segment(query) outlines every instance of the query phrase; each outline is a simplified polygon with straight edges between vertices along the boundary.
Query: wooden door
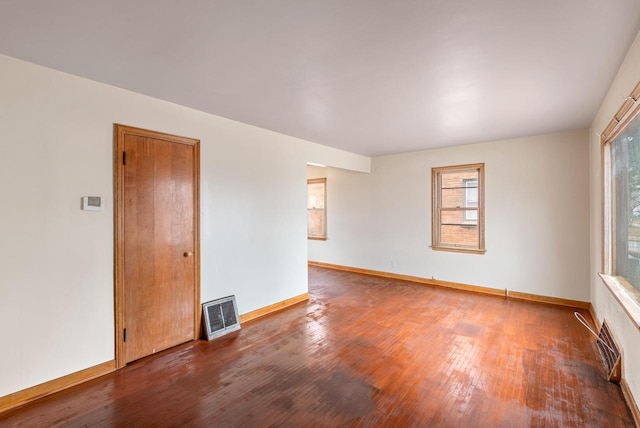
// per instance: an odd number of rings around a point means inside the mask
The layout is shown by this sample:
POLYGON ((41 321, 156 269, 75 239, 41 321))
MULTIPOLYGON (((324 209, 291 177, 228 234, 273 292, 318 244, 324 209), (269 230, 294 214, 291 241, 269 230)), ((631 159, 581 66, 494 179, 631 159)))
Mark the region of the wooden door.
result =
POLYGON ((119 192, 118 211, 117 249, 123 252, 116 257, 121 261, 116 297, 122 299, 115 305, 120 307, 117 325, 120 347, 117 358, 119 368, 127 363, 198 337, 199 332, 198 229, 198 141, 134 128, 116 125, 116 157, 119 192))

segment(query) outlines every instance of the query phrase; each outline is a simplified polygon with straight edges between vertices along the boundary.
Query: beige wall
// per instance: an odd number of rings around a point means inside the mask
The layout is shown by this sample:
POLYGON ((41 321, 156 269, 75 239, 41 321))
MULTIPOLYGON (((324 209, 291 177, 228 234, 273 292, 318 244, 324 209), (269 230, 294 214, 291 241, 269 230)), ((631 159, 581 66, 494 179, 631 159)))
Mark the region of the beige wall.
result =
POLYGON ((307 292, 306 223, 306 162, 311 161, 363 171, 369 170, 369 158, 329 148, 9 58, 0 55, 0 293, 0 397, 7 394, 114 359, 113 268, 113 123, 119 123, 201 139, 201 227, 202 301, 235 294, 241 314, 307 292), (105 211, 80 211, 81 196, 105 196, 108 205, 105 211))
MULTIPOLYGON (((0 396, 113 359, 113 304, 112 125, 116 122, 197 138, 202 140, 202 300, 235 293, 242 313, 306 292, 306 207, 305 164, 310 161, 363 172, 369 171, 370 159, 235 122, 5 57, 0 55, 0 220, 0 337, 5 345, 0 357, 0 396), (107 197, 106 212, 80 212, 80 196, 99 195, 107 197)), ((595 274, 600 268, 600 156, 598 135, 640 77, 640 44, 636 40, 588 132, 579 131, 376 158, 370 175, 336 168, 310 169, 310 176, 328 176, 328 240, 308 242, 309 259, 578 300, 592 300, 599 317, 610 322, 624 349, 624 374, 636 398, 640 396, 640 334, 595 274), (487 255, 473 255, 430 251, 430 196, 429 175, 431 167, 476 162, 486 163, 487 255)))
POLYGON ((309 176, 327 176, 327 191, 328 241, 308 241, 310 260, 443 280, 589 302, 589 276, 588 136, 585 130, 569 132, 374 158, 371 174, 360 174, 338 169, 309 169, 309 176), (431 167, 485 162, 486 254, 482 255, 435 251, 431 249, 431 167))
POLYGON ((602 270, 602 239, 601 226, 602 222, 601 159, 600 134, 622 104, 623 98, 627 97, 640 79, 640 41, 636 39, 601 105, 589 131, 590 163, 590 211, 591 215, 590 230, 590 246, 591 250, 589 279, 593 306, 601 322, 605 319, 621 345, 623 352, 623 376, 627 381, 637 404, 640 397, 640 332, 610 292, 597 275, 602 270))

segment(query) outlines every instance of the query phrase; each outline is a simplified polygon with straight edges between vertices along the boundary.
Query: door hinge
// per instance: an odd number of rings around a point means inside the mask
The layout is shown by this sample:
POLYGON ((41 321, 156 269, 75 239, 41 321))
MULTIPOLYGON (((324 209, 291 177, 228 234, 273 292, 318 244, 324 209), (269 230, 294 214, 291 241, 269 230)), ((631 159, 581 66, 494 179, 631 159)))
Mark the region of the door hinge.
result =
POLYGON ((126 334, 127 330, 126 332, 126 327, 123 331, 123 342, 126 342, 127 335, 126 334))
POLYGON ((127 152, 123 151, 122 158, 123 165, 126 165, 126 153, 127 152))

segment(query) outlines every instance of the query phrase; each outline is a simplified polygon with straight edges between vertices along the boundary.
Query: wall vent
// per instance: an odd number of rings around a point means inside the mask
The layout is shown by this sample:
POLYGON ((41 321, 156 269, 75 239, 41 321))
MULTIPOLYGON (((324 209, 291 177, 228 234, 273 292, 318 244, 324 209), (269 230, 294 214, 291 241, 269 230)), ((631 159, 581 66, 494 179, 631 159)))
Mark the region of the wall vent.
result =
POLYGON ((596 344, 603 361, 605 370, 608 375, 608 380, 614 382, 619 383, 621 378, 621 358, 619 349, 612 336, 606 322, 603 322, 598 337, 596 344))
POLYGON ((237 330, 241 329, 235 297, 236 296, 229 296, 227 297, 203 303, 203 319, 204 329, 207 339, 211 340, 237 330))
POLYGON ((607 324, 603 322, 598 334, 595 333, 585 318, 578 312, 574 312, 575 316, 580 323, 589 330, 592 335, 596 337, 596 346, 601 356, 608 381, 619 383, 621 379, 621 357, 618 345, 615 342, 607 324))

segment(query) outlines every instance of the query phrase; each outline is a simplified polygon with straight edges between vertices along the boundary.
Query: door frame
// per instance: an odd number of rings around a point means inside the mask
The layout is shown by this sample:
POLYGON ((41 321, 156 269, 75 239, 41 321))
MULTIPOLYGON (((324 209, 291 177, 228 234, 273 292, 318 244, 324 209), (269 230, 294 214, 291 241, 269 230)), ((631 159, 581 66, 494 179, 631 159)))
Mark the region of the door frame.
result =
POLYGON ((125 196, 123 155, 124 143, 126 134, 162 140, 172 143, 190 145, 194 147, 194 178, 194 265, 194 335, 193 340, 200 338, 201 318, 200 289, 200 192, 199 188, 200 178, 200 140, 128 126, 115 123, 114 128, 114 264, 114 301, 115 323, 115 354, 116 368, 123 368, 126 364, 126 357, 124 345, 125 312, 124 297, 124 263, 125 259, 124 248, 124 200, 125 196))

